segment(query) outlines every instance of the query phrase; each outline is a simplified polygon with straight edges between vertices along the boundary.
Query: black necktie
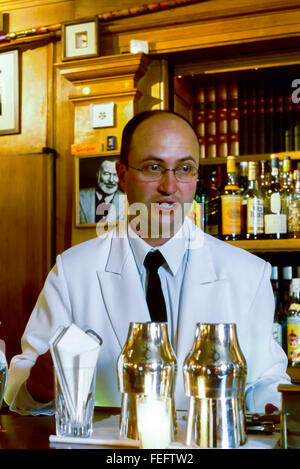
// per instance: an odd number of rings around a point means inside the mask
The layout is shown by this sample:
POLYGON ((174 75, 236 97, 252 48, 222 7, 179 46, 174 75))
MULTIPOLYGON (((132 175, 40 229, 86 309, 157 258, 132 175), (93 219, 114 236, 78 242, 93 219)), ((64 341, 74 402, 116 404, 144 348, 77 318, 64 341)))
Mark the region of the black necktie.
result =
POLYGON ((159 279, 158 271, 159 267, 166 261, 163 256, 158 250, 153 252, 149 252, 146 256, 144 262, 145 267, 148 269, 148 284, 146 298, 152 322, 167 322, 166 306, 161 286, 160 277, 159 279))

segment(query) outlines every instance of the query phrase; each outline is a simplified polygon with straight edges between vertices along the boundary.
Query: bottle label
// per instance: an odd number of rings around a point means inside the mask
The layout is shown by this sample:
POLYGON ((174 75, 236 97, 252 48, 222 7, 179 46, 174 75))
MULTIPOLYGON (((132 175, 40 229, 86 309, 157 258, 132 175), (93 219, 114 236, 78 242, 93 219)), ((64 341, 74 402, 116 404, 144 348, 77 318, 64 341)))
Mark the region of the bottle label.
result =
POLYGON ((263 233, 264 229, 263 208, 263 200, 256 198, 247 198, 247 232, 256 234, 259 233, 263 233))
POLYGON ((300 364, 300 317, 289 317, 287 323, 287 336, 288 342, 287 346, 288 356, 288 361, 290 365, 300 364))
POLYGON ((300 233, 300 204, 299 202, 299 207, 297 204, 293 204, 289 207, 288 218, 288 226, 289 232, 296 232, 300 233))
POLYGON ((281 206, 281 202, 280 193, 278 192, 276 192, 272 194, 270 198, 270 208, 271 212, 275 214, 280 212, 281 206))
POLYGON ((287 233, 287 218, 285 214, 281 214, 277 215, 273 214, 269 214, 264 216, 265 224, 265 233, 268 234, 283 233, 287 233))
POLYGON ((233 234, 231 233, 240 234, 241 232, 241 203, 242 199, 241 195, 224 195, 221 197, 222 203, 222 234, 233 234))

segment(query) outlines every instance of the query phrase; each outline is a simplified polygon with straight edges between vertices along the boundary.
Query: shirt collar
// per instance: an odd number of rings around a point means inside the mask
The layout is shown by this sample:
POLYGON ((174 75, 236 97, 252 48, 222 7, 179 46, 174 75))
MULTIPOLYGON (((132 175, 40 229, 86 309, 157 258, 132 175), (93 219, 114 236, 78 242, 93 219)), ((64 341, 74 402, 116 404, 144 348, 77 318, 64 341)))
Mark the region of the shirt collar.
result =
POLYGON ((142 273, 144 266, 144 260, 148 252, 158 249, 164 257, 167 263, 172 274, 175 275, 177 272, 181 263, 186 250, 186 244, 185 231, 182 226, 177 234, 161 246, 154 248, 147 243, 141 238, 137 235, 129 225, 128 228, 129 241, 140 273, 142 273))

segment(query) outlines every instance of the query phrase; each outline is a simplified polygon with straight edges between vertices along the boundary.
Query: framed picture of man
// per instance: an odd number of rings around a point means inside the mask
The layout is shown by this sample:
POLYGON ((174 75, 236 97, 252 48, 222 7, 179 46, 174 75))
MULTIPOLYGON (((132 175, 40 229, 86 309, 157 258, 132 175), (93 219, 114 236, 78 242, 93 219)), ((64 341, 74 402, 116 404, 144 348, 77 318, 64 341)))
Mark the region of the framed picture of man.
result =
POLYGON ((116 162, 119 158, 119 154, 110 152, 109 154, 95 155, 79 155, 75 157, 76 211, 76 227, 89 227, 101 224, 107 228, 121 221, 125 218, 126 208, 126 197, 119 185, 119 181, 116 170, 116 162))

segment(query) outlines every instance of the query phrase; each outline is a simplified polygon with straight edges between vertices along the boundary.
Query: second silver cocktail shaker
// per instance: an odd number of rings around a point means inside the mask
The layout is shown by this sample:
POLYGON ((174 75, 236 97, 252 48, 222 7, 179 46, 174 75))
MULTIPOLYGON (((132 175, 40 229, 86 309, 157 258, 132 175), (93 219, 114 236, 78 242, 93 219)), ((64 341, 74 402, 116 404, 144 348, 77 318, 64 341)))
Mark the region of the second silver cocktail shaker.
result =
POLYGON ((195 339, 190 352, 185 360, 183 369, 184 375, 185 392, 190 398, 190 403, 187 428, 186 441, 187 446, 197 446, 203 448, 235 448, 245 443, 247 439, 245 421, 245 408, 244 397, 247 369, 246 362, 238 343, 235 324, 205 324, 197 323, 196 328, 195 339))

